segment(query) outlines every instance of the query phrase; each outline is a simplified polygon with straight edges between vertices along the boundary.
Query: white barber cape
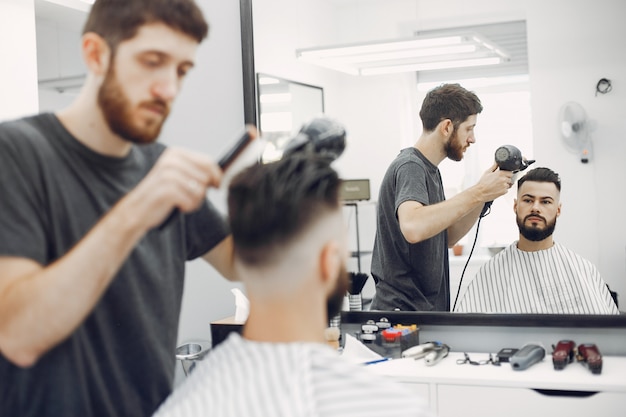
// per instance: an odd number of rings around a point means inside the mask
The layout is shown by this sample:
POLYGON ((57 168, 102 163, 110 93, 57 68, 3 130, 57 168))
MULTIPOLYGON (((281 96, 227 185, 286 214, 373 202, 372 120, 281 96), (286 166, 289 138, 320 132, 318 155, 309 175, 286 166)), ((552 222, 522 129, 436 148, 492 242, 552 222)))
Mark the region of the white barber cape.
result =
POLYGON ((574 252, 557 243, 549 249, 531 252, 518 250, 516 241, 484 264, 470 283, 454 312, 559 314, 620 314, 605 283, 594 265, 574 252))
POLYGON ((265 417, 332 416, 341 417, 432 416, 424 400, 404 386, 368 371, 366 366, 350 363, 329 346, 318 343, 265 343, 246 340, 236 333, 232 334, 207 355, 157 411, 156 416, 200 416, 265 417))

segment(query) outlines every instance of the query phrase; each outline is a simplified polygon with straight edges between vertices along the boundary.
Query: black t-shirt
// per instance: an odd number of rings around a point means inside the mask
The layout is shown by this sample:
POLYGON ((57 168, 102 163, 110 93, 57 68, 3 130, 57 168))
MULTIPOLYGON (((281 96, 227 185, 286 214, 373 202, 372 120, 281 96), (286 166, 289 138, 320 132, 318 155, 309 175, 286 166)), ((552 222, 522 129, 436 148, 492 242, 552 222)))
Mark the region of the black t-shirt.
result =
MULTIPOLYGON (((180 214, 162 230, 153 229, 140 240, 86 320, 65 340, 45 354, 31 368, 19 368, 0 355, 0 416, 150 416, 171 391, 174 377, 177 330, 182 297, 185 262, 203 255, 226 237, 228 230, 223 217, 206 201, 198 211, 185 215, 180 214)), ((164 149, 162 144, 134 145, 128 156, 121 158, 108 157, 94 152, 75 139, 53 114, 43 114, 0 124, 0 255, 30 258, 45 266, 66 254, 118 200, 134 187, 149 171, 164 149)))
POLYGON ((438 168, 416 149, 412 147, 403 150, 390 165, 381 184, 377 212, 377 227, 372 258, 371 271, 376 283, 376 292, 371 309, 376 310, 426 311, 450 311, 449 275, 447 230, 428 239, 413 245, 406 241, 401 232, 397 214, 398 207, 405 201, 415 201, 425 205, 432 205, 445 200, 442 181, 438 168))

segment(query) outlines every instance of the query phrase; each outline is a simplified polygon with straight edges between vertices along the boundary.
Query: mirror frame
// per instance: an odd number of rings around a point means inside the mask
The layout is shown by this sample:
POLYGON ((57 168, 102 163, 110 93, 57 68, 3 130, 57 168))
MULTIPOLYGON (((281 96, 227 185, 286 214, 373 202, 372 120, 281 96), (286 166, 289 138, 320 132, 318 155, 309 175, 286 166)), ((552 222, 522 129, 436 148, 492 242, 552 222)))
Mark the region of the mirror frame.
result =
POLYGON ((432 325, 460 326, 495 326, 518 327, 556 327, 597 328, 626 328, 626 315, 577 315, 535 314, 494 314, 438 312, 418 311, 414 312, 404 311, 341 311, 341 323, 364 323, 370 320, 379 321, 381 317, 386 317, 390 322, 404 324, 416 323, 432 325))
POLYGON ((252 0, 240 0, 240 24, 243 80, 244 123, 258 126, 257 120, 258 116, 257 110, 256 89, 256 73, 254 63, 253 21, 252 10, 252 0))
MULTIPOLYGON (((566 327, 589 328, 626 328, 626 314, 616 315, 559 315, 537 314, 491 314, 469 313, 434 312, 369 311, 342 311, 341 316, 342 322, 351 323, 363 323, 370 319, 377 320, 383 315, 393 322, 402 323, 412 323, 416 321, 425 324, 436 325, 495 326, 520 327, 566 327)), ((242 55, 244 114, 245 122, 257 126, 258 117, 256 83, 256 75, 254 63, 252 0, 240 0, 240 12, 242 55)))

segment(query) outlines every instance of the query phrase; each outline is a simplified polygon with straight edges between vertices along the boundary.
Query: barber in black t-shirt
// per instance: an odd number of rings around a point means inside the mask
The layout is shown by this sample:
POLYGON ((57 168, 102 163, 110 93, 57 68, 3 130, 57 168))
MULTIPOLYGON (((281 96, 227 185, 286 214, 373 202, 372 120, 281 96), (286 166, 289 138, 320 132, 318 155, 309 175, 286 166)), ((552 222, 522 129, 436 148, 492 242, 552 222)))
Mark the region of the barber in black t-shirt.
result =
POLYGON ((172 390, 175 366, 175 350, 182 297, 185 262, 202 256, 224 276, 234 279, 232 239, 221 215, 206 201, 206 190, 220 184, 221 171, 210 157, 180 149, 168 149, 155 142, 187 72, 193 67, 197 46, 207 36, 208 26, 199 8, 192 0, 97 0, 92 7, 82 38, 82 52, 88 72, 85 84, 72 105, 56 114, 43 114, 0 124, 0 416, 150 416, 172 390), (163 227, 159 227, 172 211, 177 215, 163 227))
POLYGON ((476 95, 457 84, 445 84, 432 90, 425 96, 420 113, 424 131, 414 146, 403 150, 390 165, 382 181, 378 200, 377 227, 372 258, 371 271, 376 284, 376 291, 371 310, 434 311, 450 311, 450 301, 448 249, 467 233, 477 219, 485 202, 490 201, 506 193, 511 186, 512 172, 498 170, 496 163, 483 175, 477 184, 449 199, 445 199, 441 177, 438 166, 445 158, 460 161, 468 147, 475 142, 474 130, 482 105, 476 95))

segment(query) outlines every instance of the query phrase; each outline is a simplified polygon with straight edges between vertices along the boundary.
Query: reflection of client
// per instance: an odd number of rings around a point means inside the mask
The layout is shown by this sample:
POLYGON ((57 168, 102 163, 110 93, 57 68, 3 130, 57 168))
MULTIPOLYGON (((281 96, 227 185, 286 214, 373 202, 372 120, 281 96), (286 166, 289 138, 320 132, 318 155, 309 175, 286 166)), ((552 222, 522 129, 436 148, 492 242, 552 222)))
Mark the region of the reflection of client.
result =
POLYGON ((535 168, 519 179, 517 195, 514 208, 520 233, 518 240, 496 255, 481 268, 461 299, 455 311, 460 312, 557 314, 620 314, 605 283, 592 263, 554 241, 552 235, 561 210, 560 195, 561 185, 559 175, 547 168, 535 168))
POLYGON ((228 210, 235 250, 235 267, 244 282, 250 302, 250 313, 243 330, 243 337, 234 332, 204 359, 157 412, 157 416, 364 416, 431 416, 423 400, 398 383, 373 375, 361 365, 356 365, 342 359, 337 352, 325 343, 324 334, 329 315, 334 316, 339 310, 348 287, 346 228, 338 195, 340 180, 326 160, 304 154, 292 156, 271 164, 251 166, 235 177, 229 187, 228 210))

